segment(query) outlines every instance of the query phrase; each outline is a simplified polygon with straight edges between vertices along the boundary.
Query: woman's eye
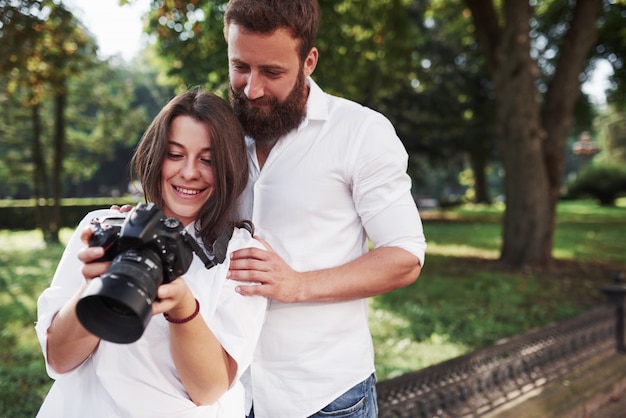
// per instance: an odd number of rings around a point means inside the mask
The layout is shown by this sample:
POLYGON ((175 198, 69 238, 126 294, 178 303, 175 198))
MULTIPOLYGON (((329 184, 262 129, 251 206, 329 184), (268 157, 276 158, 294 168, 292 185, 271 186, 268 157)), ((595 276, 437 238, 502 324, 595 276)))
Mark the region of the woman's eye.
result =
POLYGON ((176 153, 170 152, 168 152, 167 157, 170 159, 178 159, 182 158, 182 155, 176 153))
POLYGON ((205 158, 201 159, 202 162, 207 165, 211 165, 212 164, 212 160, 209 158, 205 158))

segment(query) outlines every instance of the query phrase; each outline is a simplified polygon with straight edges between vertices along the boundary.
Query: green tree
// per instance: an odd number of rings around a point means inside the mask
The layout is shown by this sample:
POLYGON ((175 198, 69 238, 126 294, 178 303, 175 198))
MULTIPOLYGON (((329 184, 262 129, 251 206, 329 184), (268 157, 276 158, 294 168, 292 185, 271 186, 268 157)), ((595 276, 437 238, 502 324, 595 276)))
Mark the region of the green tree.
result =
MULTIPOLYGON (((100 159, 110 148, 112 142, 127 135, 130 129, 133 133, 132 141, 136 141, 138 126, 145 123, 145 116, 129 108, 132 86, 120 78, 105 79, 112 72, 107 63, 102 63, 97 59, 95 42, 63 4, 49 0, 25 0, 18 2, 0 2, 2 25, 0 29, 0 77, 7 81, 2 105, 15 107, 14 115, 22 115, 16 128, 9 127, 13 122, 2 117, 3 135, 17 134, 5 147, 11 147, 11 155, 31 163, 25 168, 32 173, 32 193, 37 205, 37 222, 47 242, 57 242, 60 225, 60 202, 68 176, 86 177, 97 164, 89 164, 100 159), (31 142, 29 152, 24 152, 23 142, 31 142)), ((9 161, 6 170, 17 166, 16 161, 9 161)))
MULTIPOLYGON (((484 174, 486 161, 483 146, 471 147, 466 139, 470 131, 479 143, 492 141, 485 123, 479 123, 480 118, 467 118, 467 108, 472 105, 470 99, 456 107, 458 111, 450 112, 449 104, 457 98, 451 100, 447 90, 461 88, 463 76, 448 77, 456 68, 447 64, 448 74, 442 78, 440 71, 429 78, 420 74, 429 71, 420 64, 427 54, 419 47, 433 35, 422 24, 423 5, 416 6, 410 0, 370 1, 365 8, 361 2, 351 0, 335 1, 322 0, 320 3, 322 18, 317 47, 321 58, 313 77, 328 91, 354 100, 386 113, 396 124, 400 136, 410 150, 415 151, 426 149, 430 156, 440 156, 441 165, 449 163, 451 154, 460 147, 470 151, 472 164, 480 175, 476 182, 482 202, 487 200, 484 174), (429 117, 434 115, 432 100, 439 102, 445 110, 440 124, 433 124, 429 117), (420 102, 424 88, 415 89, 410 86, 418 77, 424 86, 431 80, 429 98, 420 102), (440 88, 436 80, 451 80, 445 88, 440 88), (419 122, 428 121, 421 124, 414 118, 414 114, 424 115, 419 122), (462 129, 470 123, 473 129, 462 129), (442 145, 442 137, 449 141, 442 145), (456 127, 451 135, 451 126, 456 127), (448 134, 439 135, 442 130, 448 134)), ((148 16, 148 30, 156 36, 155 54, 168 82, 180 88, 193 84, 203 84, 226 95, 227 77, 226 43, 223 38, 223 12, 226 2, 205 0, 185 3, 170 1, 154 1, 148 16)), ((453 92, 456 96, 475 97, 465 89, 465 93, 453 92)))
POLYGON ((609 78, 612 85, 608 95, 608 100, 618 108, 623 110, 626 106, 626 71, 624 71, 626 64, 626 25, 624 24, 626 20, 626 1, 622 0, 613 0, 609 2, 603 2, 603 13, 600 20, 598 29, 599 35, 599 40, 594 50, 593 61, 603 59, 610 63, 613 68, 613 73, 609 78))
POLYGON ((136 101, 136 92, 139 87, 139 75, 125 67, 111 67, 108 62, 101 62, 75 77, 69 82, 67 118, 70 123, 67 130, 67 149, 64 159, 66 174, 64 179, 67 186, 74 186, 94 177, 105 164, 113 163, 118 171, 92 184, 93 190, 82 190, 80 195, 100 195, 114 189, 125 192, 128 182, 128 165, 132 151, 149 122, 146 106, 136 101))
POLYGON ((68 117, 72 122, 68 130, 69 147, 65 162, 67 170, 66 189, 70 196, 111 196, 116 197, 128 191, 130 176, 129 162, 136 144, 151 120, 174 93, 171 89, 156 84, 157 75, 154 70, 145 64, 141 56, 137 61, 124 66, 110 66, 108 62, 103 62, 73 80, 70 91, 70 104, 68 117))
MULTIPOLYGON (((400 78, 407 79, 398 69, 407 67, 411 60, 409 49, 415 40, 409 35, 412 27, 406 12, 411 0, 372 0, 364 8, 362 3, 351 0, 335 1, 323 0, 319 2, 322 12, 322 22, 318 42, 322 58, 319 63, 320 70, 315 72, 315 78, 330 91, 351 97, 365 104, 372 104, 377 98, 388 96, 402 88, 396 81, 400 78), (355 67, 355 61, 364 64, 355 67)), ((179 88, 184 88, 190 85, 201 84, 211 89, 226 93, 228 88, 227 46, 223 34, 223 13, 228 1, 198 0, 184 2, 153 0, 147 18, 147 32, 156 35, 154 59, 165 75, 164 81, 179 88)))
POLYGON ((607 113, 598 118, 597 125, 598 136, 602 139, 600 146, 600 152, 599 158, 611 163, 626 165, 626 112, 620 112, 614 109, 610 109, 607 113))
MULTIPOLYGON (((621 51, 618 37, 608 38, 602 49, 597 33, 609 25, 621 33, 618 23, 624 11, 623 1, 593 0, 548 1, 508 0, 434 0, 430 1, 376 0, 367 3, 351 0, 334 1, 320 0, 323 26, 319 35, 320 62, 314 76, 324 88, 389 114, 410 151, 440 152, 442 162, 459 150, 468 153, 478 183, 486 184, 485 176, 479 177, 493 154, 491 141, 495 139, 497 155, 505 171, 504 186, 507 208, 504 218, 501 260, 516 267, 527 265, 545 267, 551 264, 556 206, 560 192, 568 137, 573 126, 582 126, 586 100, 581 100, 581 83, 592 69, 593 59, 609 51, 621 51), (439 54, 436 66, 429 58, 439 54), (449 10, 458 12, 454 18, 449 10)), ((209 86, 226 86, 226 56, 220 21, 225 1, 199 0, 185 4, 179 2, 154 0, 150 26, 158 38, 159 53, 169 59, 179 58, 168 68, 168 75, 181 80, 193 70, 187 81, 198 82, 204 76, 209 86)), ((613 59, 614 65, 620 65, 620 59, 613 59)))
MULTIPOLYGON (((411 62, 406 72, 409 77, 401 83, 403 89, 383 106, 383 111, 392 119, 409 151, 416 155, 427 155, 430 162, 438 166, 443 166, 458 184, 457 175, 469 165, 474 202, 486 203, 490 201, 487 173, 489 165, 495 158, 494 148, 492 84, 486 69, 485 62, 475 46, 467 28, 467 19, 461 14, 464 7, 461 1, 442 2, 429 2, 428 7, 421 9, 411 8, 412 25, 418 29, 420 35, 412 37, 414 41, 410 49, 411 62)), ((427 176, 433 176, 429 168, 419 182, 427 180, 427 176)))
POLYGON ((29 91, 28 100, 24 105, 30 107, 32 114, 32 158, 34 165, 34 191, 38 208, 38 219, 47 242, 58 242, 58 234, 60 227, 60 201, 62 194, 63 160, 66 143, 67 80, 95 58, 95 46, 92 40, 80 27, 72 14, 61 4, 48 0, 36 1, 1 3, 4 18, 2 23, 3 57, 0 63, 0 72, 12 75, 13 86, 9 85, 9 91, 24 87, 29 91), (48 182, 41 133, 41 105, 46 96, 50 97, 53 104, 52 160, 50 182, 48 182), (49 208, 47 199, 39 199, 46 196, 49 186, 53 204, 49 208))
POLYGON ((202 85, 226 97, 228 89, 228 71, 226 45, 223 33, 223 14, 227 1, 191 0, 186 2, 171 0, 152 0, 146 23, 147 31, 156 35, 156 42, 151 59, 156 67, 161 69, 162 77, 161 82, 179 90, 196 85, 202 85))
POLYGON ((472 17, 477 40, 484 52, 495 87, 496 134, 505 174, 506 209, 504 218, 501 260, 515 266, 529 265, 543 267, 551 264, 557 202, 559 198, 566 147, 574 109, 580 95, 581 75, 587 66, 589 56, 597 40, 596 24, 601 12, 602 0, 592 0, 561 2, 530 2, 526 0, 504 0, 498 8, 492 0, 465 0, 472 17), (538 34, 537 15, 552 13, 555 7, 567 13, 552 14, 560 19, 548 28, 552 31, 538 34), (533 47, 533 42, 540 42, 544 37, 551 40, 552 48, 541 51, 533 47), (542 79, 539 72, 539 63, 544 64, 543 70, 547 72, 547 77, 542 79))
MULTIPOLYGON (((0 177, 2 181, 0 187, 0 196, 21 196, 31 183, 29 175, 32 171, 32 163, 24 158, 24 148, 28 146, 26 138, 30 138, 31 130, 30 115, 28 111, 20 106, 4 91, 0 91, 0 156, 0 177)), ((8 84, 7 78, 0 73, 0 87, 8 84)))

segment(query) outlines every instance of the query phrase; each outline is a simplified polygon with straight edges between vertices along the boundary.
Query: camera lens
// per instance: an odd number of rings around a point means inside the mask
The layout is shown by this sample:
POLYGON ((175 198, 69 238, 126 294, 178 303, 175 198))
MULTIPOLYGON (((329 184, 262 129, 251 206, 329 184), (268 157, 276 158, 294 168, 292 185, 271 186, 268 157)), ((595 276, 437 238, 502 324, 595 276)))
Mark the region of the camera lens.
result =
POLYGON ((157 287, 163 282, 163 270, 159 256, 149 248, 143 248, 139 250, 131 249, 120 253, 112 262, 106 273, 99 277, 91 280, 77 304, 76 311, 79 320, 86 329, 93 334, 105 340, 117 343, 131 343, 139 339, 147 326, 152 315, 151 305, 156 298, 157 287))

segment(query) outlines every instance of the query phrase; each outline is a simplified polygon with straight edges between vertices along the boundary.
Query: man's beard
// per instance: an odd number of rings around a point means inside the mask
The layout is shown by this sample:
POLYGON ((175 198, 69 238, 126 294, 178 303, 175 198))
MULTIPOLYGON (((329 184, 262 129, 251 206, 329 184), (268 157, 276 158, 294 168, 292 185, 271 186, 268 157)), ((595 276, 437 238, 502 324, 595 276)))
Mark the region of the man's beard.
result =
POLYGON ((283 102, 279 102, 276 97, 263 97, 250 101, 242 90, 236 91, 230 85, 230 102, 247 135, 256 141, 271 144, 288 133, 297 128, 306 116, 306 108, 307 88, 304 75, 301 71, 292 90, 283 102), (263 109, 251 106, 250 102, 264 105, 263 109))

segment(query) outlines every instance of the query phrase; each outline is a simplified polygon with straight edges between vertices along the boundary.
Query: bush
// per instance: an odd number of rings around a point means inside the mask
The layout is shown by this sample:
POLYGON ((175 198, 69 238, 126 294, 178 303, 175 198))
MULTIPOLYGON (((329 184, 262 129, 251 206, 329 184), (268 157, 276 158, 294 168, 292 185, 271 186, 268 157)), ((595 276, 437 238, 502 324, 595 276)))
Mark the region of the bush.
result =
POLYGON ((610 164, 593 164, 587 166, 581 170, 577 177, 569 184, 569 193, 570 197, 578 198, 588 196, 597 199, 602 206, 614 206, 617 198, 626 193, 626 167, 610 164))
MULTIPOLYGON (((114 204, 136 204, 138 199, 130 197, 122 197, 114 198, 96 198, 62 199, 61 220, 61 227, 75 228, 79 221, 89 212, 98 209, 108 208, 114 204)), ((33 200, 21 200, 17 201, 5 200, 0 200, 0 229, 13 230, 29 230, 37 227, 36 216, 37 209, 33 200)))

